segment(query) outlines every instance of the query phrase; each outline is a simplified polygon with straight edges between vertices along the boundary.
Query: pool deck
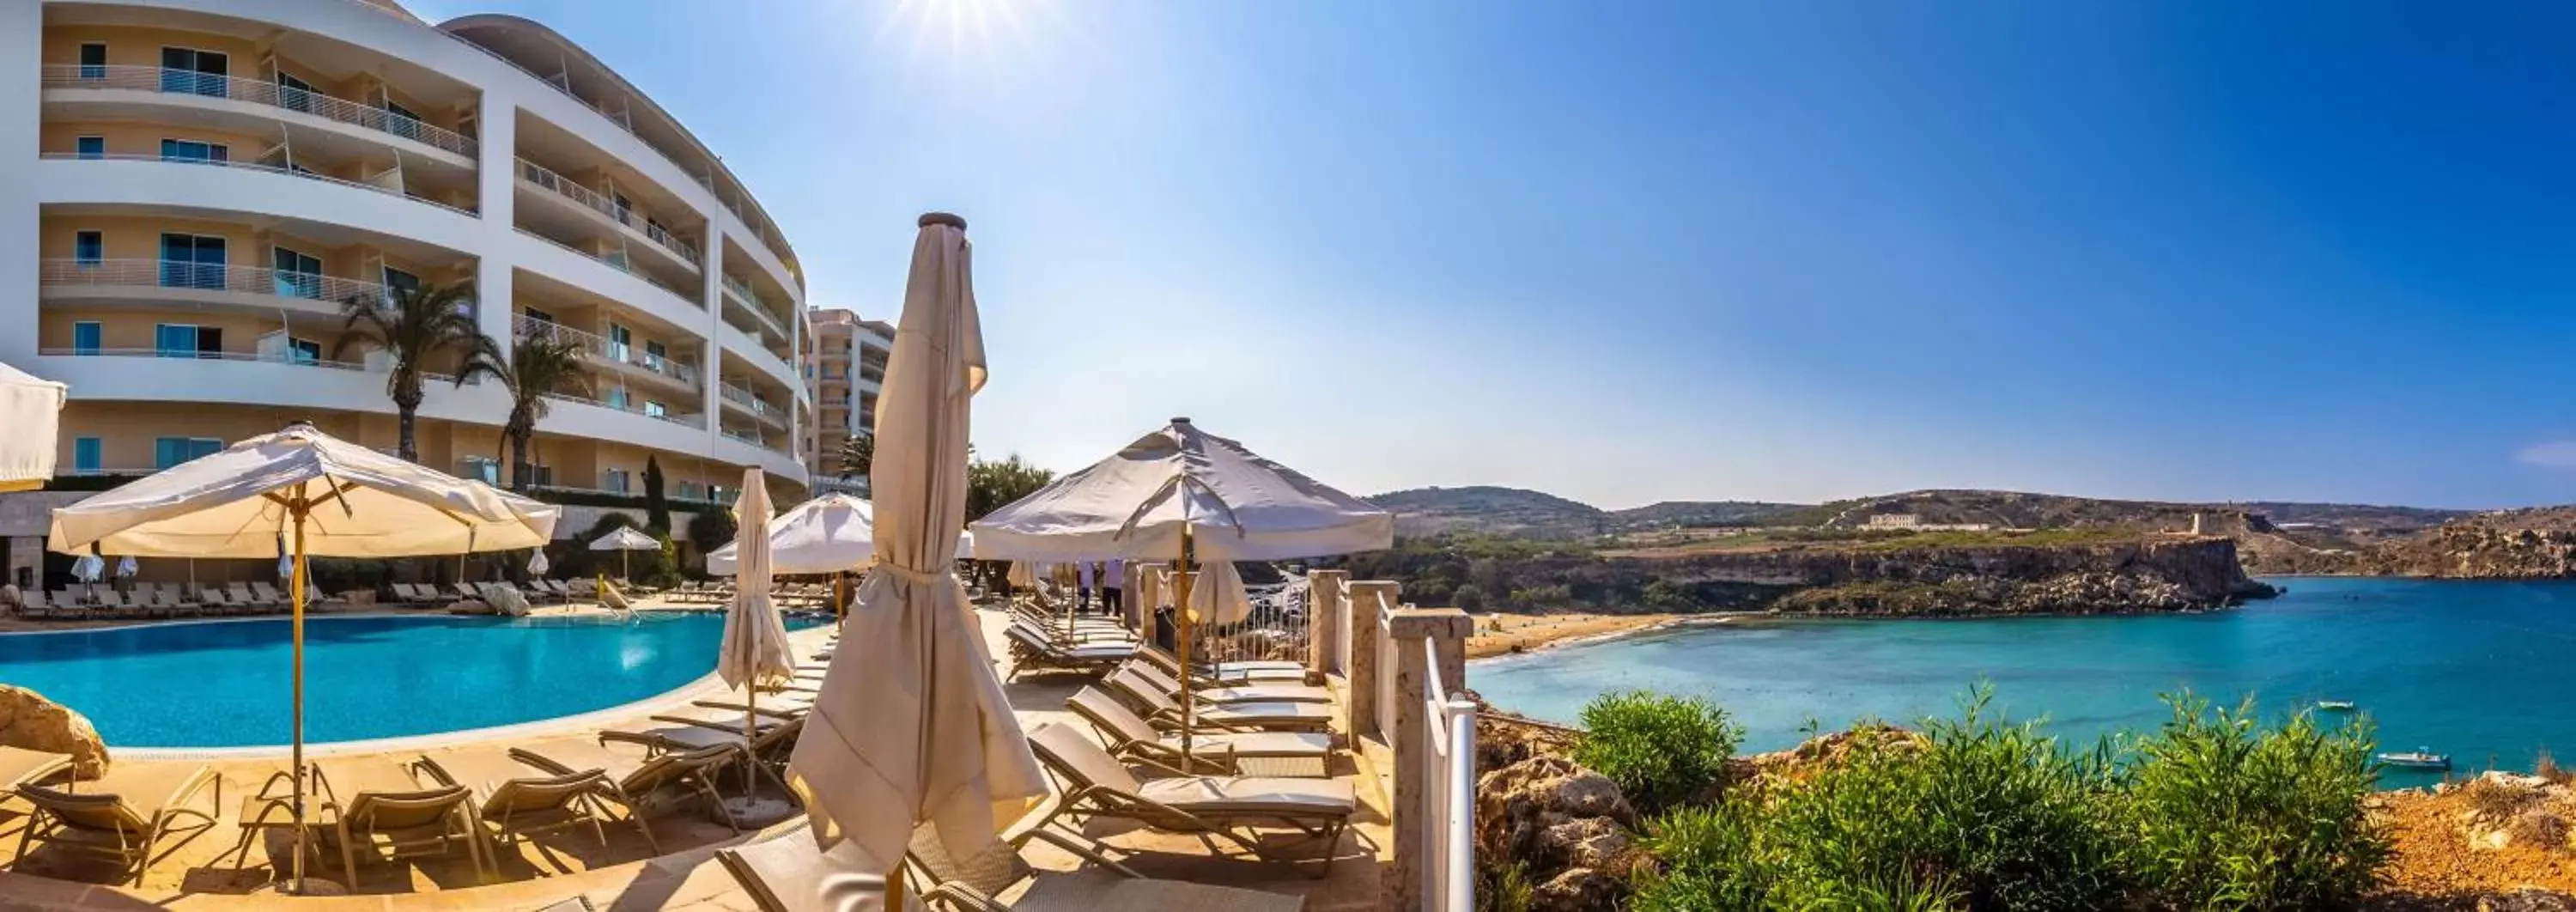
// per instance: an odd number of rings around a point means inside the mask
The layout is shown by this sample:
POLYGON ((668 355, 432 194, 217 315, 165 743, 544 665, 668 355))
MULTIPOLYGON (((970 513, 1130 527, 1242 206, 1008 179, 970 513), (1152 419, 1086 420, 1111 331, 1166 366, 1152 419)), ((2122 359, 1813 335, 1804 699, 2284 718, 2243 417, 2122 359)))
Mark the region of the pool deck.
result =
MULTIPOLYGON (((760 837, 737 833, 691 809, 649 818, 664 854, 654 855, 632 825, 608 824, 605 845, 584 830, 499 848, 499 880, 482 884, 470 863, 459 856, 358 864, 358 896, 288 899, 244 894, 274 879, 270 852, 288 856, 292 843, 283 832, 261 833, 235 858, 244 840, 237 816, 242 799, 289 764, 280 756, 118 759, 116 766, 208 764, 222 779, 219 821, 198 833, 166 840, 140 885, 102 886, 116 874, 111 866, 41 849, 11 868, 27 812, 23 801, 0 800, 0 877, 0 912, 35 910, 257 909, 380 910, 534 909, 579 895, 601 910, 752 910, 757 908, 714 859, 715 850, 760 837)), ((1121 851, 1120 859, 1145 875, 1303 895, 1309 911, 1380 909, 1391 834, 1382 778, 1363 769, 1365 757, 1337 751, 1334 775, 1354 784, 1364 807, 1338 846, 1326 877, 1312 877, 1312 862, 1294 865, 1218 856, 1198 840, 1096 824, 1086 832, 1121 851)), ((424 755, 434 759, 497 755, 514 746, 536 750, 588 748, 602 729, 659 727, 647 717, 725 693, 721 684, 703 681, 653 700, 608 712, 519 726, 472 741, 376 742, 324 754, 325 769, 378 770, 424 755)), ((1063 702, 1084 681, 1066 676, 1030 677, 1005 688, 1024 729, 1046 722, 1076 722, 1063 702)), ((986 609, 978 613, 1004 674, 1010 663, 1001 635, 1007 614, 986 609)), ((1081 862, 1040 843, 1026 855, 1040 869, 1074 870, 1081 862)), ((334 851, 320 856, 307 873, 336 880, 343 876, 334 851)), ((794 633, 800 654, 809 653, 830 636, 828 627, 794 633)), ((71 624, 0 621, 0 630, 63 629, 71 624)), ((544 613, 591 613, 597 609, 553 609, 544 613)))

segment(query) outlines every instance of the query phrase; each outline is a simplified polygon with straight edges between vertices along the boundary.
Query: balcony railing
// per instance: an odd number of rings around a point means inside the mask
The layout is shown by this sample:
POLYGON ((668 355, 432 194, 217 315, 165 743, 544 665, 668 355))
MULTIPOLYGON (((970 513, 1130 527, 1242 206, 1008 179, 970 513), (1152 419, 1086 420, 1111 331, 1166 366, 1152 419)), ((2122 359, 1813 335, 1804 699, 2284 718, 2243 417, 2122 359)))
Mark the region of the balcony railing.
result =
POLYGON ((476 140, 402 114, 305 89, 290 88, 265 81, 157 67, 121 65, 49 65, 44 68, 42 85, 48 88, 112 89, 221 98, 280 109, 356 126, 421 143, 468 158, 478 157, 476 140))
POLYGON ((618 224, 639 233, 683 259, 693 267, 698 266, 700 253, 696 247, 634 213, 630 208, 618 206, 614 200, 524 158, 518 160, 520 180, 539 189, 550 191, 588 207, 618 224))
POLYGON ((40 261, 40 286, 154 287, 216 291, 307 299, 335 304, 354 298, 380 300, 387 294, 381 284, 325 275, 267 268, 138 259, 92 260, 70 259, 48 259, 40 261))
POLYGON ((704 309, 698 296, 682 291, 647 273, 636 270, 625 260, 623 254, 611 255, 598 254, 523 228, 517 228, 518 233, 557 247, 582 257, 596 261, 610 268, 630 275, 671 294, 692 305, 704 309))
POLYGON ((412 194, 399 189, 329 176, 304 168, 260 162, 176 157, 172 156, 119 153, 109 154, 43 153, 40 158, 47 160, 114 161, 140 161, 173 163, 258 171, 307 179, 399 197, 471 217, 475 215, 473 211, 412 194))
POLYGON ((762 325, 780 338, 792 338, 778 317, 771 311, 767 301, 758 295, 746 284, 728 275, 720 275, 720 284, 725 290, 735 294, 762 325))
POLYGON ((783 425, 786 419, 783 410, 779 407, 771 404, 746 388, 727 382, 720 382, 720 396, 725 400, 745 408, 764 420, 783 425))
POLYGON ((51 356, 164 358, 187 360, 212 360, 282 364, 357 372, 382 373, 360 362, 331 361, 308 357, 295 353, 268 354, 218 351, 213 352, 148 348, 49 348, 40 348, 39 355, 51 356))
POLYGON ((695 429, 703 430, 707 426, 704 414, 675 412, 667 409, 657 412, 652 410, 646 402, 637 397, 625 396, 622 402, 608 397, 591 397, 562 392, 547 392, 542 394, 545 398, 561 401, 579 403, 627 413, 695 429))
POLYGON ((514 318, 513 333, 519 337, 536 336, 576 345, 587 355, 615 363, 630 365, 682 383, 693 389, 699 388, 701 381, 699 375, 692 367, 652 353, 632 344, 619 343, 602 336, 526 315, 521 313, 514 318))

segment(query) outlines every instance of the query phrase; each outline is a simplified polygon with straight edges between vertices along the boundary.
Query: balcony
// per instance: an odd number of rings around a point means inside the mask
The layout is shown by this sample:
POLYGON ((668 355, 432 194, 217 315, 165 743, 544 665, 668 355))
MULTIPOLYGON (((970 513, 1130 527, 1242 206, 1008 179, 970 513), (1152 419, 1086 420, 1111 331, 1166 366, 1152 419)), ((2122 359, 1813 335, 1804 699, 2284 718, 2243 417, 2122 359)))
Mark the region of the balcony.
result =
POLYGON ((569 393, 549 392, 542 395, 551 400, 582 404, 627 413, 702 431, 707 426, 703 413, 673 411, 666 408, 658 412, 653 409, 650 403, 638 401, 633 397, 623 397, 623 401, 609 398, 593 398, 569 393))
POLYGON ((540 241, 634 277, 675 297, 691 308, 703 311, 703 306, 698 296, 681 290, 650 274, 633 268, 623 253, 609 254, 594 253, 524 228, 517 228, 520 235, 540 241))
POLYGON ((787 415, 781 407, 773 404, 748 389, 729 382, 720 382, 720 398, 725 402, 757 418, 765 424, 784 430, 787 426, 787 415))
POLYGON ((701 251, 695 246, 637 215, 629 208, 616 205, 614 200, 531 161, 518 159, 518 180, 524 186, 552 195, 579 207, 609 224, 641 237, 672 257, 676 263, 694 275, 701 270, 701 251))
POLYGON ((760 329, 766 332, 768 337, 783 344, 792 338, 781 319, 772 311, 766 300, 762 298, 747 284, 728 274, 720 274, 720 284, 725 293, 731 296, 739 308, 752 316, 760 329))
POLYGON ((700 391, 702 382, 697 370, 692 366, 654 355, 637 346, 618 343, 599 335, 521 314, 514 319, 513 334, 520 337, 536 336, 575 345, 590 359, 608 365, 626 375, 643 377, 691 393, 700 391))
POLYGON ((46 90, 62 90, 47 101, 74 103, 85 101, 82 92, 136 93, 130 97, 149 103, 185 107, 197 112, 236 105, 260 107, 270 116, 290 122, 309 120, 353 127, 450 155, 470 163, 479 155, 476 139, 380 108, 308 90, 279 86, 273 82, 149 66, 50 65, 43 67, 42 84, 46 90))
POLYGON ((361 181, 355 181, 329 176, 299 167, 261 162, 169 157, 158 155, 117 153, 107 154, 44 153, 39 157, 44 160, 63 161, 152 162, 264 172, 363 190, 400 198, 472 218, 476 217, 475 212, 409 193, 404 190, 361 181))
MULTIPOLYGON (((368 373, 386 373, 386 369, 359 362, 333 361, 307 357, 296 353, 270 354, 230 352, 178 351, 147 348, 107 348, 89 349, 67 348, 44 348, 39 350, 39 355, 50 356, 155 358, 201 361, 223 361, 279 364, 329 370, 368 373)), ((446 375, 424 374, 443 382, 449 379, 446 375)))
POLYGON ((112 298, 125 301, 162 300, 231 304, 265 312, 282 307, 320 315, 336 315, 342 312, 341 303, 350 299, 383 300, 386 293, 381 284, 323 275, 265 268, 135 259, 98 260, 48 259, 40 261, 39 280, 40 296, 50 299, 112 298))

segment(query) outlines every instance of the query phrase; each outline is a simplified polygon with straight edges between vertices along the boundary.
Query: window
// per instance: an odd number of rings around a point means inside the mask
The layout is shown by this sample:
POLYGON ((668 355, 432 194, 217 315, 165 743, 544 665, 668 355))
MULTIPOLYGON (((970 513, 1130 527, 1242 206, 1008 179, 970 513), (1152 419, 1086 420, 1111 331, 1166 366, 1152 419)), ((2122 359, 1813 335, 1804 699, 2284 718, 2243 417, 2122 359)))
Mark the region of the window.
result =
POLYGON ((621 193, 617 193, 612 191, 610 195, 616 218, 622 223, 632 223, 632 208, 631 201, 621 193))
POLYGON ((695 482, 683 481, 677 485, 677 497, 683 499, 698 499, 698 487, 695 482))
POLYGON ((644 406, 644 414, 649 417, 656 418, 663 418, 667 416, 667 408, 663 402, 648 400, 644 406))
POLYGON ((462 461, 464 477, 481 481, 486 484, 499 486, 498 461, 490 458, 477 456, 467 456, 462 461))
POLYGON ((627 360, 631 342, 631 329, 611 322, 609 331, 608 355, 612 360, 621 361, 627 360))
POLYGON ((216 236, 199 236, 184 234, 166 233, 161 236, 161 285, 168 287, 199 288, 220 290, 225 288, 227 256, 226 238, 216 236))
POLYGON ((77 265, 84 269, 97 267, 103 260, 103 232, 96 230, 82 230, 75 233, 74 257, 77 265))
POLYGON ((390 294, 399 294, 419 291, 422 283, 416 275, 391 267, 384 267, 381 271, 382 283, 390 294))
POLYGON ((78 321, 73 324, 73 346, 75 355, 95 355, 100 348, 102 323, 95 321, 78 321))
POLYGON ((321 350, 317 341, 312 340, 289 338, 287 344, 287 351, 290 363, 310 365, 319 363, 321 350))
POLYGON ((223 448, 222 440, 207 438, 163 437, 156 439, 156 470, 165 470, 194 459, 214 454, 223 448))
POLYGON ((626 493, 629 489, 629 471, 624 469, 611 469, 605 471, 604 490, 615 493, 626 493))
POLYGON ((221 97, 228 95, 228 54, 175 47, 163 47, 162 53, 161 91, 221 97))
POLYGON ((525 308, 523 313, 525 318, 529 320, 551 324, 557 323, 554 316, 550 312, 534 308, 525 308))
POLYGON ((78 136, 75 140, 77 158, 88 160, 94 160, 103 158, 105 154, 105 142, 103 136, 78 136))
POLYGON ((405 138, 418 139, 421 135, 421 122, 416 114, 388 98, 385 104, 385 110, 388 116, 386 131, 405 138))
POLYGON ((93 475, 100 473, 102 460, 102 442, 100 438, 92 437, 81 437, 74 440, 74 470, 76 474, 93 475))
POLYGON ((166 138, 161 141, 161 158, 166 161, 219 163, 229 161, 229 150, 226 144, 166 138))
POLYGON ((614 388, 607 391, 605 401, 609 407, 620 410, 626 410, 628 406, 628 392, 622 388, 614 388))
POLYGON ((667 359, 667 350, 662 342, 648 340, 645 344, 645 364, 657 370, 662 369, 667 359))
POLYGON ((104 80, 107 74, 107 45, 103 43, 84 43, 79 46, 79 78, 86 80, 104 80))
POLYGON ((282 246, 272 246, 272 259, 275 293, 280 296, 321 300, 323 296, 322 264, 319 259, 282 246))
POLYGON ((278 93, 281 106, 291 110, 308 112, 312 110, 314 91, 310 84, 290 74, 280 72, 277 76, 278 93))
POLYGON ((220 327, 210 327, 188 324, 157 324, 156 329, 156 352, 162 357, 198 358, 219 356, 222 351, 220 327))

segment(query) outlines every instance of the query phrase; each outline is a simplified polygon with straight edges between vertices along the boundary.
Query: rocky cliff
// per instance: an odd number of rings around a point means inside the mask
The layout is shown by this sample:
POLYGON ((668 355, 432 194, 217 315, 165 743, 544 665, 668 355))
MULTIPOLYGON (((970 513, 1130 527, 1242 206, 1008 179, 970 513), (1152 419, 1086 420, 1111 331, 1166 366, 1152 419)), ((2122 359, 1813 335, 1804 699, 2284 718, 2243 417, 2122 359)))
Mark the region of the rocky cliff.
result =
POLYGON ((2530 517, 2509 513, 2449 524, 2411 538, 2391 541, 2356 556, 2350 571, 2363 574, 2456 578, 2576 578, 2576 529, 2566 528, 2558 517, 2530 517))
POLYGON ((1676 559, 1660 570, 1664 578, 1705 583, 1747 583, 1786 588, 1765 607, 1782 613, 1931 615, 2073 613, 2208 610, 2276 594, 2274 588, 2250 579, 2239 564, 2234 541, 2216 536, 2154 536, 2119 542, 2088 544, 1949 546, 1871 549, 1797 548, 1755 552, 1705 554, 1676 559))

